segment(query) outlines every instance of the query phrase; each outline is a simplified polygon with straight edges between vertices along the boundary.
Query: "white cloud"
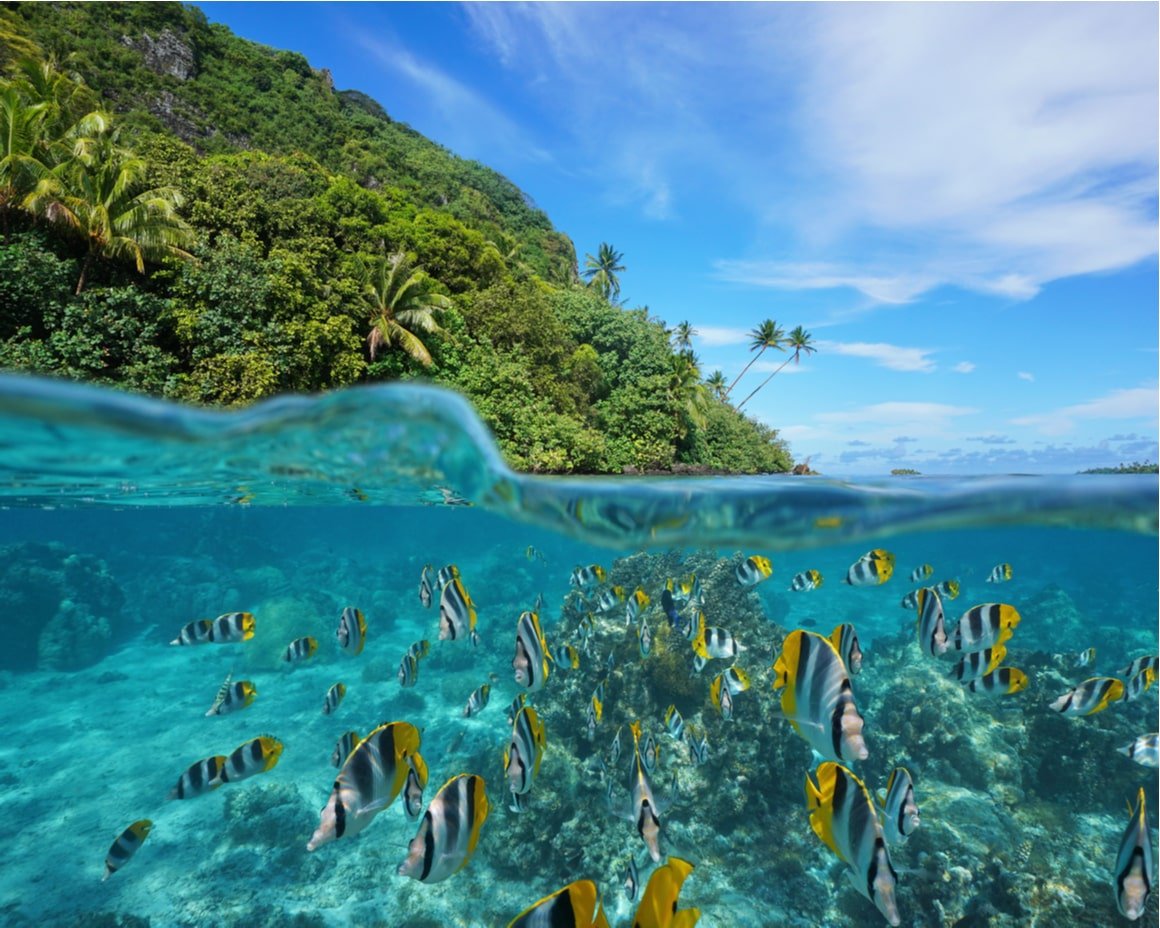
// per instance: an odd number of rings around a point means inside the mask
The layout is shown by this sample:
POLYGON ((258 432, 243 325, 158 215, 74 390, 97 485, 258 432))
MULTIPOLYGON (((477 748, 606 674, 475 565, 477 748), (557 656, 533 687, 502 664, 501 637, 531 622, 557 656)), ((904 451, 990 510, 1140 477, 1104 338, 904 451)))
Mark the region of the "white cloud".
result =
POLYGON ((1153 386, 1118 390, 1099 398, 1083 403, 1063 407, 1047 413, 1020 417, 1010 420, 1011 424, 1035 428, 1043 435, 1061 435, 1073 430, 1077 420, 1090 419, 1145 419, 1154 428, 1157 421, 1158 401, 1157 389, 1153 386))
POLYGON ((975 370, 976 366, 974 363, 967 361, 963 361, 954 365, 953 370, 958 373, 967 374, 975 370))
POLYGON ((934 349, 928 349, 898 346, 884 343, 849 343, 826 341, 817 341, 818 352, 870 359, 879 366, 898 371, 929 373, 935 370, 936 364, 928 356, 934 349))
POLYGON ((888 425, 892 427, 892 435, 900 431, 922 431, 924 427, 942 427, 949 418, 977 413, 979 409, 939 403, 896 401, 873 404, 852 410, 818 413, 815 418, 824 423, 841 424, 852 423, 866 425, 888 425))
POLYGON ((1030 382, 1034 382, 1035 378, 1033 374, 1024 371, 1020 371, 1017 373, 1017 377, 1022 380, 1030 382))
POLYGON ((695 339, 705 347, 717 347, 733 345, 746 345, 750 340, 750 334, 745 329, 724 327, 695 325, 696 334, 695 339))

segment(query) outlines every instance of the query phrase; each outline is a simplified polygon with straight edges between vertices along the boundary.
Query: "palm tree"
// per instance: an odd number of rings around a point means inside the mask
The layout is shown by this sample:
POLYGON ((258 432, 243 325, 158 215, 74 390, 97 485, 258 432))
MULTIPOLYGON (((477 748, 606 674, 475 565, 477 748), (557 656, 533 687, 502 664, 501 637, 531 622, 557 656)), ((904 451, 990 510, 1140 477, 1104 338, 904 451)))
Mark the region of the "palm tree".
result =
POLYGON ((371 328, 367 341, 372 362, 380 346, 390 348, 397 346, 413 359, 427 367, 433 363, 429 350, 416 332, 429 333, 440 331, 434 314, 452 307, 450 298, 432 291, 433 280, 420 268, 413 265, 406 254, 398 252, 377 257, 368 262, 359 260, 363 305, 371 311, 371 328))
POLYGON ((727 389, 727 380, 724 374, 719 370, 715 370, 711 376, 705 380, 705 385, 713 394, 719 400, 723 400, 727 389))
POLYGON ((107 131, 107 119, 100 114, 92 114, 81 122, 99 128, 95 135, 81 134, 74 141, 73 156, 59 164, 41 178, 25 204, 32 211, 74 230, 88 245, 75 292, 81 294, 94 261, 101 257, 131 259, 139 273, 144 273, 146 262, 170 256, 192 258, 186 249, 195 240, 193 231, 176 212, 184 199, 175 187, 143 188, 147 167, 144 160, 119 144, 117 131, 107 131))
POLYGON ((670 369, 666 386, 666 396, 674 411, 675 424, 678 441, 683 440, 688 432, 688 423, 701 428, 705 423, 705 417, 708 404, 708 392, 705 386, 700 380, 700 372, 696 357, 690 351, 671 356, 670 369))
POLYGON ((617 275, 627 269, 619 263, 623 258, 623 254, 616 251, 609 243, 601 243, 595 258, 590 254, 586 254, 585 270, 582 275, 588 279, 588 286, 594 287, 606 299, 612 302, 620 295, 620 285, 617 275))
POLYGON ((790 362, 798 363, 802 352, 810 355, 818 350, 812 345, 812 335, 799 325, 789 333, 788 340, 789 347, 793 349, 793 354, 789 357, 777 368, 753 391, 737 407, 738 411, 778 373, 790 362))
POLYGON ((7 242, 10 211, 21 206, 48 170, 40 159, 46 112, 46 105, 42 103, 29 103, 13 84, 0 87, 0 220, 3 232, 3 240, 7 242))
POLYGON ((751 341, 749 350, 758 352, 756 356, 746 365, 725 392, 725 398, 755 362, 761 357, 765 350, 772 348, 779 350, 784 350, 780 343, 785 336, 784 332, 773 319, 767 319, 749 333, 751 341))
POLYGON ((691 350, 692 342, 692 338, 698 333, 688 321, 681 321, 671 333, 677 348, 681 351, 687 351, 691 350))

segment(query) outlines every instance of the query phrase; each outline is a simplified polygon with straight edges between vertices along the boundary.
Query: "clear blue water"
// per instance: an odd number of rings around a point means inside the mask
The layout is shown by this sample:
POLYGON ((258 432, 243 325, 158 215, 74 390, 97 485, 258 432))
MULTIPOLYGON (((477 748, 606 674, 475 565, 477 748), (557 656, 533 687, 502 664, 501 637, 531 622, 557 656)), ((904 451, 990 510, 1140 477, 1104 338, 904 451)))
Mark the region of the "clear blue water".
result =
POLYGON ((0 852, 0 925, 505 925, 528 904, 578 878, 596 881, 612 925, 631 923, 621 868, 633 854, 646 881, 653 866, 631 821, 618 814, 628 798, 629 721, 640 718, 663 747, 653 785, 663 806, 661 849, 694 862, 681 902, 701 908, 701 925, 884 925, 883 916, 843 877, 843 867, 811 832, 801 784, 814 763, 803 740, 775 716, 770 664, 787 632, 800 627, 827 635, 838 622, 854 622, 867 657, 853 682, 871 757, 854 768, 874 790, 899 763, 913 772, 923 826, 893 854, 904 926, 1109 925, 1118 923, 1111 877, 1128 801, 1142 785, 1154 811, 1157 773, 1116 753, 1116 747, 1157 728, 1156 690, 1087 718, 1060 718, 1048 704, 1070 686, 1159 650, 1156 477, 893 479, 855 483, 786 477, 691 480, 562 480, 522 478, 505 471, 481 426, 457 397, 413 387, 341 392, 318 400, 283 400, 239 414, 204 413, 58 384, 0 377, 0 606, 9 645, 0 656, 0 775, 9 825, 0 852), (503 711, 518 691, 511 668, 517 616, 543 594, 542 623, 549 643, 580 643, 579 620, 587 610, 568 586, 573 567, 595 562, 610 570, 610 581, 653 596, 645 619, 659 631, 662 582, 695 570, 705 583, 707 621, 733 630, 753 685, 727 723, 708 701, 710 681, 724 663, 674 681, 656 670, 668 647, 689 663, 688 646, 670 640, 644 658, 622 615, 598 624, 579 671, 556 671, 533 697, 549 739, 526 813, 508 811, 502 754, 511 732, 503 711), (491 810, 470 863, 447 881, 429 886, 394 874, 417 827, 394 804, 357 837, 304 851, 336 774, 328 759, 340 734, 397 719, 419 726, 430 777, 425 800, 456 773, 485 777, 491 810), (1027 669, 1029 689, 1005 698, 970 697, 916 646, 913 613, 899 606, 911 570, 924 562, 963 586, 947 617, 985 601, 1012 603, 1022 614, 1005 663, 1027 669), (278 737, 285 749, 274 770, 187 801, 165 801, 179 774, 198 758, 227 753, 260 733, 278 737), (423 564, 456 563, 478 611, 480 646, 438 641, 437 609, 424 610, 416 593, 423 564), (168 647, 184 623, 242 609, 256 615, 255 639, 235 646, 168 647), (897 574, 880 588, 844 586, 845 569, 872 546, 895 553, 897 574), (105 853, 122 828, 145 817, 155 828, 137 855, 103 884, 105 853), (215 719, 204 715, 226 673, 255 682, 259 694, 251 708, 215 719), (704 767, 663 731, 662 713, 672 700, 713 748, 704 767), (369 638, 360 657, 339 653, 333 633, 345 605, 365 611, 369 638), (394 674, 404 650, 422 637, 432 643, 415 688, 401 689, 394 674), (731 570, 749 553, 772 557, 774 576, 746 594, 731 570), (287 642, 305 634, 319 639, 316 658, 291 670, 278 659, 287 642), (597 762, 624 725, 611 810, 597 762), (584 706, 599 681, 608 681, 603 719, 592 742, 585 735, 584 706), (490 680, 491 703, 476 719, 461 716, 468 694, 490 680), (819 591, 790 593, 789 579, 810 567, 827 578, 819 591), (348 694, 333 717, 320 712, 326 689, 342 680, 348 694), (1011 562, 1015 579, 1001 586, 983 582, 996 563, 1011 562), (1096 646, 1095 669, 1075 666, 1079 651, 1096 646))

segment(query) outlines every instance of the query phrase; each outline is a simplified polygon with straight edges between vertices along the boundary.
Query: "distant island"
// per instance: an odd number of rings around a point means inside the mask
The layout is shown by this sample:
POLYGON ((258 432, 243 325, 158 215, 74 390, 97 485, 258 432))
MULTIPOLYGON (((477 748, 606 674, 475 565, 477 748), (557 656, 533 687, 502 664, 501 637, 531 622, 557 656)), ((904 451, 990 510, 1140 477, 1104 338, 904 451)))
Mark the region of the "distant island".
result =
POLYGON ((0 286, 0 368, 75 379, 196 404, 237 407, 283 392, 312 392, 393 380, 422 380, 464 392, 493 431, 510 466, 529 473, 789 472, 795 464, 777 431, 744 414, 745 406, 781 369, 816 350, 809 332, 764 319, 750 332, 751 361, 736 379, 701 371, 688 321, 670 327, 646 306, 624 307, 619 296, 626 257, 604 241, 579 265, 574 245, 518 187, 485 165, 461 159, 392 118, 387 109, 360 91, 336 90, 328 70, 315 70, 301 55, 242 40, 195 8, 174 3, 128 4, 17 3, 0 6, 0 286), (782 362, 760 381, 749 369, 769 351, 782 362))
POLYGON ((1134 462, 1130 464, 1122 463, 1114 467, 1105 467, 1088 469, 1078 472, 1082 474, 1155 474, 1160 473, 1160 468, 1157 463, 1145 462, 1134 462))

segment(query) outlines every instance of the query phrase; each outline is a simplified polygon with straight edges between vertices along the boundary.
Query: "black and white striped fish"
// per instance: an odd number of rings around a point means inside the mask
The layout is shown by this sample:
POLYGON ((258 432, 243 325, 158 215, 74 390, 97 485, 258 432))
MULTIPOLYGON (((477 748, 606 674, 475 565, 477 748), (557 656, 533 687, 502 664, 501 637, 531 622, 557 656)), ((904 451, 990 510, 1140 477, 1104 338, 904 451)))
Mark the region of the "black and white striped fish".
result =
POLYGON ((339 738, 331 755, 331 765, 337 768, 341 768, 344 762, 359 742, 359 736, 356 730, 352 730, 346 732, 339 738))
POLYGON ((882 824, 885 837, 889 844, 902 844, 920 826, 920 815, 916 802, 913 781, 907 769, 903 767, 897 767, 891 773, 884 793, 879 795, 879 803, 882 808, 882 824))
POLYGON ((1123 699, 1127 702, 1135 701, 1148 691, 1156 679, 1156 673, 1149 666, 1128 680, 1125 685, 1123 699))
POLYGON ((331 715, 336 711, 345 696, 346 688, 344 684, 340 682, 331 686, 325 695, 322 711, 323 715, 331 715))
POLYGON ((255 617, 249 612, 234 612, 221 615, 212 620, 204 619, 191 622, 184 626, 177 637, 169 644, 183 646, 210 643, 236 643, 251 640, 255 632, 255 617))
POLYGON ((221 686, 210 709, 205 713, 206 717, 224 715, 251 705, 257 694, 256 688, 251 681, 240 681, 232 683, 232 674, 227 676, 221 686))
POLYGON ((430 608, 433 598, 433 592, 431 580, 432 566, 426 563, 422 569, 419 590, 419 598, 421 603, 424 608, 430 608))
POLYGON ((702 765, 706 763, 709 757, 709 744, 707 738, 707 733, 702 732, 700 739, 690 732, 688 743, 692 751, 694 760, 698 765, 702 765))
POLYGON ((725 687, 730 696, 735 696, 749 689, 751 685, 750 680, 746 672, 742 669, 736 666, 732 666, 724 671, 722 675, 725 687))
POLYGON ((1124 668, 1114 674, 1125 682, 1135 677, 1146 669, 1151 669, 1154 674, 1160 674, 1160 656, 1152 655, 1147 655, 1134 660, 1124 668))
POLYGON ((961 589, 961 583, 956 579, 950 579, 939 582, 934 588, 939 592, 940 596, 952 601, 959 596, 961 589))
POLYGON ((1001 666, 965 684, 965 688, 973 693, 995 696, 1011 695, 1026 689, 1029 684, 1029 680, 1025 672, 1017 668, 1001 666))
POLYGON ((670 735, 679 741, 683 739, 685 729, 683 717, 675 705, 671 705, 665 710, 664 717, 664 723, 667 730, 670 735))
POLYGON ((417 821, 423 809, 423 793, 428 781, 428 768, 420 753, 416 752, 407 755, 405 759, 408 769, 404 787, 402 792, 404 815, 410 821, 417 821))
POLYGON ((366 621, 362 611, 354 607, 345 607, 342 611, 336 633, 336 638, 340 649, 354 656, 361 654, 365 645, 367 629, 366 621))
POLYGON ((704 613, 699 614, 697 633, 692 642, 692 648, 696 654, 706 660, 713 658, 732 660, 736 658, 738 651, 738 645, 730 632, 723 627, 705 626, 704 613))
POLYGON ((822 586, 824 581, 822 574, 816 568, 797 573, 792 579, 789 590, 795 592, 812 591, 822 586))
POLYGON ((994 583, 1000 583, 1010 581, 1013 575, 1012 566, 1008 563, 997 564, 990 573, 985 582, 994 583))
POLYGON ((550 666, 547 654, 547 644, 537 616, 534 612, 526 611, 520 614, 517 624, 515 655, 511 662, 516 683, 531 692, 541 689, 548 678, 550 671, 550 666))
POLYGON ((219 787, 222 781, 218 778, 227 758, 222 755, 216 755, 197 762, 190 766, 180 777, 175 786, 168 795, 168 799, 184 799, 203 794, 219 787))
POLYGON ((574 569, 570 577, 570 587, 582 591, 605 581, 606 573, 603 567, 595 565, 579 566, 574 569))
POLYGON ((959 651, 979 651, 997 645, 1003 644, 1011 638, 1014 629, 1022 621, 1019 613, 1012 605, 995 603, 985 603, 970 608, 961 616, 952 636, 952 646, 959 651))
POLYGON ((916 625, 919 645, 922 651, 931 657, 939 657, 949 649, 949 636, 946 629, 945 615, 940 596, 935 588, 923 588, 917 591, 916 602, 919 615, 916 625))
POLYGON ((659 846, 660 821, 640 746, 641 728, 639 721, 633 721, 630 726, 634 741, 634 764, 631 783, 633 817, 638 832, 645 844, 653 861, 659 863, 661 858, 659 846))
POLYGON ((508 928, 553 928, 557 926, 571 926, 575 928, 607 928, 608 923, 603 912, 598 889, 591 880, 578 880, 538 901, 526 909, 509 924, 508 928))
POLYGON ((283 744, 272 736, 264 735, 245 742, 228 755, 217 776, 221 783, 238 782, 272 769, 276 766, 283 751, 283 744))
POLYGON ((435 584, 434 588, 441 592, 451 580, 461 577, 458 567, 454 564, 448 564, 439 570, 436 576, 435 584))
POLYGON ((720 673, 713 680, 710 687, 710 697, 712 703, 725 721, 731 721, 733 717, 733 695, 726 684, 724 673, 720 673))
POLYGON ((294 640, 287 646, 282 655, 282 661, 289 663, 297 663, 308 659, 314 655, 318 648, 318 641, 311 636, 305 636, 294 640))
POLYGON ((513 699, 506 711, 507 724, 513 725, 517 714, 527 703, 527 699, 526 694, 521 692, 513 699))
POLYGON ((748 556, 735 570, 735 577, 743 588, 750 588, 767 579, 772 575, 772 565, 769 559, 759 555, 748 556))
POLYGON ((421 733, 412 725, 405 722, 391 722, 379 726, 354 748, 344 762, 336 779, 327 802, 320 814, 321 822, 307 845, 308 852, 336 839, 355 836, 367 826, 377 813, 391 804, 403 788, 410 767, 406 758, 419 751, 421 733))
POLYGON ((920 591, 915 590, 909 592, 902 597, 900 604, 903 608, 910 609, 917 609, 918 605, 918 594, 920 591))
POLYGON ((834 629, 829 639, 834 646, 842 660, 848 672, 855 675, 859 674, 862 668, 863 656, 854 626, 849 623, 843 623, 834 629))
POLYGON ((440 598, 439 613, 439 640, 458 640, 469 639, 476 645, 479 639, 476 630, 477 614, 471 599, 464 587, 460 578, 456 576, 443 586, 440 598))
POLYGON ((490 684, 484 683, 474 690, 470 695, 465 706, 463 714, 466 717, 472 717, 478 714, 488 705, 490 694, 490 684))
POLYGON ((640 880, 639 869, 634 855, 630 855, 626 863, 624 871, 624 889, 625 895, 630 903, 635 902, 640 890, 640 880))
POLYGON ((844 862, 851 868, 850 879, 855 888, 872 902, 891 926, 900 926, 901 919, 896 900, 897 875, 891 864, 884 833, 869 793, 862 781, 846 768, 837 763, 825 762, 816 771, 817 783, 807 773, 805 786, 811 827, 821 840, 844 862))
POLYGON ((638 640, 640 652, 642 657, 646 657, 651 653, 652 639, 652 634, 646 619, 642 617, 638 629, 638 640))
POLYGON ((425 812, 417 833, 410 843, 408 857, 398 866, 397 873, 425 883, 441 882, 467 865, 478 843, 480 831, 488 816, 489 806, 483 777, 472 774, 460 774, 452 778, 438 791, 425 812))
POLYGON ((909 583, 918 583, 924 581, 933 575, 934 570, 932 565, 928 564, 923 564, 918 567, 909 575, 909 583))
POLYGON ((523 706, 516 715, 509 743, 504 752, 504 766, 510 793, 522 795, 530 791, 539 769, 546 743, 546 733, 543 725, 534 709, 530 706, 523 706))
POLYGON ((1160 767, 1160 747, 1158 743, 1160 736, 1156 733, 1139 736, 1133 741, 1117 749, 1120 753, 1139 764, 1154 768, 1160 767))
POLYGON ((1120 913, 1130 920, 1138 920, 1144 913, 1150 896, 1155 886, 1155 861, 1152 848, 1151 823, 1146 810, 1145 790, 1142 786, 1138 791, 1137 805, 1121 838, 1114 873, 1114 884, 1117 907, 1120 913))
POLYGON ((659 760, 659 747, 651 731, 643 733, 643 745, 640 750, 641 755, 646 771, 650 773, 654 773, 659 760))
POLYGON ((115 840, 109 850, 105 862, 105 873, 102 878, 102 882, 126 864, 138 850, 150 833, 153 825, 152 820, 144 819, 135 822, 128 826, 115 840))
POLYGON ((560 669, 578 669, 580 662, 579 654, 575 647, 570 644, 562 643, 548 648, 547 653, 554 665, 560 669))
POLYGON ((1005 645, 999 645, 980 651, 967 653, 956 663, 951 672, 952 677, 962 683, 966 684, 978 679, 998 668, 1006 656, 1007 651, 1005 645))
POLYGON ((417 661, 428 656, 430 649, 430 644, 428 640, 422 639, 411 644, 406 653, 411 656, 417 661))
POLYGON ((609 612, 625 601, 625 592, 622 586, 613 586, 608 589, 601 592, 597 597, 595 605, 595 612, 602 614, 609 612))
POLYGON ((626 625, 630 626, 636 622, 641 613, 650 604, 650 599, 641 588, 637 588, 632 595, 628 598, 626 608, 626 625))
POLYGON ((775 677, 773 688, 781 691, 780 703, 782 714, 817 753, 828 759, 849 760, 866 760, 868 753, 862 734, 864 723, 855 703, 849 676, 839 654, 829 640, 817 634, 799 629, 789 634, 774 665, 775 677))
POLYGON ((417 659, 411 654, 407 652, 401 659, 397 672, 397 678, 400 686, 405 688, 412 687, 416 685, 419 673, 419 665, 417 659))
POLYGON ((1107 677, 1093 677, 1084 681, 1059 697, 1050 704, 1050 708, 1065 715, 1074 716, 1085 716, 1097 714, 1107 708, 1110 703, 1120 700, 1124 692, 1124 686, 1118 679, 1107 677))
POLYGON ((853 586, 871 586, 880 585, 888 581, 893 574, 895 557, 892 553, 883 549, 874 549, 861 556, 848 570, 844 582, 853 586))

